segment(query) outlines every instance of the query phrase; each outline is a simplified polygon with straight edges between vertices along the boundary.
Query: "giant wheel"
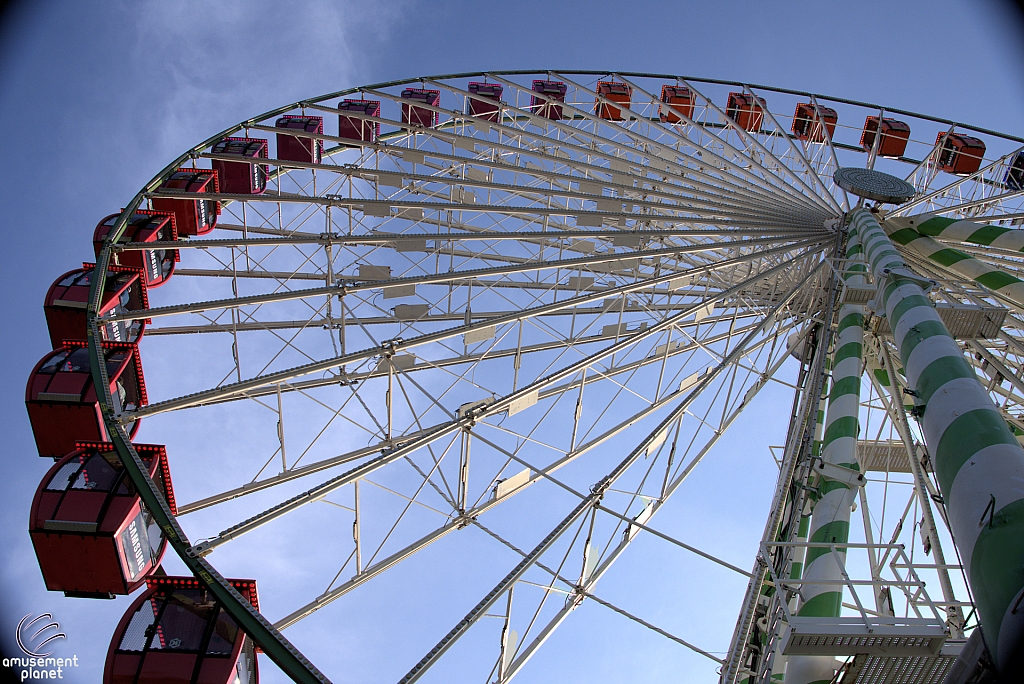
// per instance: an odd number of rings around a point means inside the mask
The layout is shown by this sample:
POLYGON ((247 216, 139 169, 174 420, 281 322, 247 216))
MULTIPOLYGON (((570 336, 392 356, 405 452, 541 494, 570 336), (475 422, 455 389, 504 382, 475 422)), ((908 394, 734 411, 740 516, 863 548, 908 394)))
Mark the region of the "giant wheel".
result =
MULTIPOLYGON (((175 550, 280 667, 298 681, 321 677, 303 656, 406 682, 446 678, 486 682, 602 660, 579 631, 546 659, 538 649, 563 625, 588 618, 619 632, 625 659, 668 651, 688 680, 764 681, 792 657, 841 657, 850 676, 918 658, 938 681, 979 621, 946 524, 947 512, 899 350, 874 293, 883 276, 870 270, 844 285, 861 261, 847 252, 852 212, 868 206, 891 232, 936 217, 967 219, 994 227, 916 233, 898 247, 1011 429, 1024 434, 1024 302, 1014 288, 1022 264, 1014 227, 1024 219, 1022 140, 935 118, 826 96, 744 84, 652 74, 491 72, 391 82, 317 97, 248 120, 186 151, 148 184, 117 218, 98 254, 99 269, 112 268, 140 250, 177 249, 179 260, 166 284, 149 290, 148 308, 98 316, 90 327, 95 385, 108 388, 98 342, 115 321, 149 319, 140 344, 150 403, 118 412, 109 391, 102 400, 111 440, 175 550), (799 565, 824 547, 806 539, 812 504, 836 481, 856 494, 848 541, 823 553, 845 559, 841 616, 801 652, 787 628, 809 590, 799 565), (873 304, 865 313, 856 468, 835 466, 819 455, 842 307, 873 304), (833 181, 839 167, 875 168, 909 180, 916 196, 885 205, 847 193, 833 181), (124 430, 140 423, 139 442, 165 444, 176 487, 176 517, 150 481, 124 430), (183 211, 176 242, 118 242, 137 210, 183 211), (921 648, 836 651, 836 641, 859 630, 893 630, 921 648), (222 576, 256 578, 265 620, 222 576), (190 168, 218 169, 218 185, 181 185, 190 168), (354 621, 367 626, 359 645, 337 638, 354 621), (699 533, 705 526, 742 544, 734 550, 699 533), (358 659, 391 643, 388 661, 358 659), (742 453, 757 432, 773 443, 742 453), (602 595, 610 581, 634 591, 602 595)), ((360 678, 323 666, 334 681, 360 678)), ((99 287, 94 286, 90 313, 99 310, 99 287)))

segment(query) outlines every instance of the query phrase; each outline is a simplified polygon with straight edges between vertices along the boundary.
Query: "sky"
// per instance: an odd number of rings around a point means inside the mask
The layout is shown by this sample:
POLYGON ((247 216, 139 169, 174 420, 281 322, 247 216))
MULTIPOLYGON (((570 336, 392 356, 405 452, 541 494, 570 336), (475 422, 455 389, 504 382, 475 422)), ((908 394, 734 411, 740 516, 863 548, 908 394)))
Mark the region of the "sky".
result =
POLYGON ((828 94, 925 113, 1018 135, 1024 134, 1024 36, 1019 13, 1010 5, 993 1, 835 2, 562 2, 556 0, 496 3, 452 2, 111 2, 14 3, 0 23, 0 165, 7 171, 0 187, 0 227, 6 240, 0 263, 5 332, 0 407, 8 454, 0 491, 0 642, 8 652, 15 625, 24 613, 49 610, 59 617, 84 662, 73 681, 97 681, 110 632, 127 605, 126 600, 88 605, 44 592, 26 532, 29 503, 46 465, 36 456, 23 402, 23 387, 29 371, 49 347, 40 303, 54 277, 93 256, 89 236, 98 219, 121 208, 149 179, 188 146, 253 115, 305 97, 393 79, 491 69, 600 69, 665 73, 736 80, 828 94))

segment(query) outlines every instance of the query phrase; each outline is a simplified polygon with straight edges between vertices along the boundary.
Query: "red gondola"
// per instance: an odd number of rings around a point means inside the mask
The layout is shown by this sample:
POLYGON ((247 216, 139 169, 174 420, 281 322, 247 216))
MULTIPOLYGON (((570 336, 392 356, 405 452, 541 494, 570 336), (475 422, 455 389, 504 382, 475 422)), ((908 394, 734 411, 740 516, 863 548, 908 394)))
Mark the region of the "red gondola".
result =
MULTIPOLYGON (((115 252, 111 255, 111 264, 143 270, 146 286, 150 288, 160 286, 172 276, 178 257, 177 250, 155 249, 153 250, 135 250, 115 252)), ((178 240, 177 221, 172 213, 137 210, 131 216, 118 243, 137 242, 174 241, 178 240)), ((95 255, 99 255, 103 246, 103 242, 115 224, 120 214, 111 214, 100 221, 95 230, 93 238, 95 255)), ((181 200, 170 200, 176 202, 181 200)))
MULTIPOLYGON (((108 441, 92 379, 87 342, 65 341, 61 347, 47 354, 32 371, 26 389, 26 404, 40 457, 59 458, 75 450, 77 441, 108 441)), ((101 342, 112 396, 114 412, 131 411, 148 403, 138 346, 132 343, 101 342)), ((125 427, 133 438, 140 423, 136 420, 125 427)))
MULTIPOLYGON (((268 165, 243 162, 234 162, 218 159, 214 159, 213 168, 217 171, 221 191, 227 193, 250 194, 260 194, 264 192, 268 177, 268 165)), ((248 159, 266 159, 268 155, 268 142, 264 139, 228 137, 215 144, 210 151, 214 154, 225 155, 248 159)))
POLYGON ((599 117, 609 120, 620 121, 628 117, 623 110, 628 110, 631 104, 631 87, 625 83, 610 81, 598 81, 596 88, 596 94, 608 100, 623 105, 622 108, 595 100, 595 111, 599 117))
POLYGON ((429 127, 437 126, 438 120, 438 113, 426 107, 410 104, 416 102, 438 108, 440 100, 440 90, 406 88, 402 91, 401 98, 410 102, 402 102, 402 119, 403 123, 429 127))
POLYGON ((558 81, 532 80, 532 91, 546 96, 548 99, 539 98, 531 95, 531 108, 533 112, 540 116, 555 120, 562 120, 562 106, 552 101, 564 102, 567 91, 567 85, 563 82, 558 81))
POLYGON ((695 99, 693 93, 685 86, 662 85, 661 102, 664 103, 659 110, 660 121, 671 123, 682 123, 681 115, 692 119, 695 99))
POLYGON ((826 142, 825 131, 827 130, 829 140, 831 140, 834 133, 838 118, 837 112, 833 109, 819 105, 816 112, 815 107, 812 103, 802 103, 797 105, 794 115, 792 130, 796 138, 813 143, 826 142))
MULTIPOLYGON (((307 163, 321 163, 323 147, 323 140, 314 138, 297 136, 280 132, 276 134, 277 156, 278 160, 297 161, 307 163)), ((323 118, 318 116, 285 115, 276 120, 275 128, 289 129, 317 135, 323 135, 323 118)))
POLYGON ((503 91, 502 84, 491 83, 469 82, 468 87, 471 96, 467 98, 467 114, 485 119, 492 122, 498 122, 500 115, 501 98, 503 91))
MULTIPOLYGON (((154 197, 151 201, 154 210, 174 214, 178 235, 202 235, 210 232, 215 228, 221 205, 216 200, 178 199, 163 197, 154 197)), ((179 168, 158 188, 157 193, 220 193, 220 186, 217 172, 211 169, 179 168)))
MULTIPOLYGON (((60 348, 64 339, 85 339, 87 335, 86 309, 90 287, 95 268, 94 264, 84 264, 82 268, 73 270, 61 276, 51 285, 44 302, 44 311, 53 348, 60 348)), ((148 297, 146 285, 139 269, 116 266, 108 266, 99 315, 124 313, 148 308, 148 297)), ((143 320, 117 321, 104 324, 100 329, 104 340, 119 342, 137 342, 143 333, 147 321, 143 320)))
MULTIPOLYGON (((147 580, 148 589, 135 600, 120 622, 109 647, 104 670, 103 684, 258 684, 258 669, 254 644, 208 590, 196 579, 189 577, 157 577, 147 580)), ((255 580, 229 580, 232 585, 258 609, 257 589, 255 580)))
MULTIPOLYGON (((29 531, 47 589, 51 591, 62 591, 69 596, 93 598, 112 598, 117 594, 131 594, 157 568, 166 548, 166 540, 133 487, 111 444, 99 442, 80 442, 76 450, 56 463, 41 481, 33 500, 29 531)), ((165 447, 153 445, 134 445, 152 478, 167 500, 172 512, 176 512, 165 447)))
POLYGON ((937 145, 946 137, 938 156, 938 163, 940 170, 962 175, 974 173, 979 169, 986 150, 985 142, 975 137, 957 133, 948 134, 940 132, 935 139, 937 145))
POLYGON ((765 99, 738 92, 731 92, 728 97, 726 115, 745 131, 756 132, 760 130, 763 117, 763 112, 766 105, 765 99))
MULTIPOLYGON (((345 115, 339 113, 339 137, 366 142, 375 142, 380 134, 380 123, 345 115)), ((380 101, 360 100, 350 100, 346 99, 337 107, 342 111, 346 111, 379 118, 381 114, 381 105, 380 101)))
MULTIPOLYGON (((888 118, 883 118, 881 124, 881 138, 878 145, 877 154, 884 157, 900 157, 904 155, 910 135, 910 126, 905 122, 888 118)), ((862 149, 869 151, 875 143, 876 133, 879 129, 879 118, 875 116, 868 116, 866 118, 860 142, 862 149)))

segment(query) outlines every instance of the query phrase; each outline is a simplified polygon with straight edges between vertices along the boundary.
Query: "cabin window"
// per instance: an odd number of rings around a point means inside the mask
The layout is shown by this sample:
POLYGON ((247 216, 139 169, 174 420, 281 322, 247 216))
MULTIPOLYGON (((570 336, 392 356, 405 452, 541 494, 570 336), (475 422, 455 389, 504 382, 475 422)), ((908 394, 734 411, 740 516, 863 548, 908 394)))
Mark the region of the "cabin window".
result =
POLYGON ((70 482, 72 490, 87 490, 110 491, 116 483, 120 474, 120 468, 116 467, 100 454, 92 454, 85 462, 76 475, 74 480, 70 482))
POLYGON ((206 650, 207 655, 230 655, 234 647, 239 631, 237 624, 231 616, 221 607, 206 650))
MULTIPOLYGON (((126 628, 117 650, 131 652, 141 652, 146 650, 146 645, 151 633, 155 637, 155 623, 160 604, 158 597, 154 597, 142 603, 136 611, 126 628)), ((156 648, 159 648, 159 640, 155 638, 153 640, 156 644, 156 648)))
POLYGON ((70 274, 61 280, 58 284, 65 287, 77 285, 88 286, 91 284, 91 280, 92 270, 83 272, 79 271, 70 274))
POLYGON ((52 357, 41 367, 39 372, 45 374, 54 374, 58 372, 80 372, 89 370, 90 366, 87 348, 78 348, 69 352, 64 351, 52 357))
POLYGON ((46 491, 55 491, 60 492, 66 490, 73 482, 82 464, 80 459, 73 459, 62 466, 49 481, 46 487, 46 491))
POLYGON ((162 649, 189 651, 199 651, 206 627, 216 607, 215 602, 207 590, 197 589, 183 589, 175 591, 168 597, 157 627, 162 649))

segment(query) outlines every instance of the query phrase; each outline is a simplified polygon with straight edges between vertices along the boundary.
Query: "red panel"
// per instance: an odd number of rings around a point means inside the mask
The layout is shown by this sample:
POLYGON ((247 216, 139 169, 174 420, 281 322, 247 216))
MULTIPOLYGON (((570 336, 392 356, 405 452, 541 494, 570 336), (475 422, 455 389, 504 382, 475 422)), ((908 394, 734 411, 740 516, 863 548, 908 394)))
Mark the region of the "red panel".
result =
MULTIPOLYGON (((402 102, 402 119, 404 123, 426 127, 436 126, 438 122, 438 113, 426 107, 402 102)), ((400 93, 402 98, 411 102, 416 102, 435 107, 439 106, 440 96, 440 90, 416 89, 407 88, 400 93)))
POLYGON ((141 658, 141 654, 129 653, 115 653, 112 648, 108 654, 105 666, 103 680, 104 684, 136 684, 136 676, 141 658))
MULTIPOLYGON (((886 157, 900 157, 904 155, 910 135, 910 128, 907 123, 893 119, 885 118, 882 121, 882 136, 878 146, 877 154, 886 157)), ((865 121, 860 143, 861 147, 866 150, 870 150, 874 144, 878 125, 878 116, 868 116, 865 121)))
MULTIPOLYGON (((375 142, 380 134, 380 123, 346 115, 339 113, 339 137, 366 142, 375 142)), ((363 100, 351 100, 345 99, 339 106, 339 110, 353 112, 367 116, 380 117, 381 109, 379 101, 363 100)))
POLYGON ((763 110, 766 104, 763 98, 755 98, 744 93, 736 92, 730 92, 728 98, 726 115, 734 121, 738 126, 747 131, 756 132, 760 130, 763 118, 763 110))
MULTIPOLYGON (((156 287, 161 285, 173 275, 174 265, 179 258, 177 250, 160 250, 144 251, 133 250, 113 253, 112 264, 142 270, 148 287, 156 287)), ((137 210, 129 220, 119 242, 139 242, 176 241, 178 237, 177 220, 173 212, 162 212, 137 210)), ((99 255, 103 246, 103 241, 115 224, 119 214, 113 214, 106 217, 98 224, 93 237, 95 254, 99 255)))
MULTIPOLYGON (((253 164, 242 162, 233 162, 215 159, 212 164, 217 173, 221 192, 243 194, 260 194, 264 192, 268 176, 268 164, 253 164)), ((252 159, 268 157, 267 139, 229 137, 213 145, 211 153, 252 159)))
POLYGON ((33 500, 29 524, 29 529, 41 529, 44 522, 49 519, 53 519, 53 513, 56 509, 62 496, 62 492, 49 491, 45 491, 44 488, 48 481, 53 475, 57 466, 56 464, 46 475, 40 484, 33 500))
MULTIPOLYGON (((157 547, 150 547, 149 530, 144 527, 152 524, 143 513, 140 497, 124 486, 126 477, 110 443, 84 442, 78 444, 78 449, 58 461, 42 479, 34 497, 29 529, 47 589, 91 595, 129 593, 142 584, 166 552, 166 543, 161 534, 157 547), (131 524, 140 524, 133 551, 141 557, 130 571, 119 547, 122 534, 131 524)), ((135 445, 158 485, 174 501, 166 466, 166 450, 159 445, 135 445)))
MULTIPOLYGON (((64 340, 86 340, 86 311, 91 281, 94 274, 95 264, 84 264, 82 268, 76 269, 60 276, 51 286, 44 301, 44 312, 53 349, 61 347, 64 340)), ((138 269, 111 265, 108 270, 99 311, 101 315, 113 312, 138 311, 148 307, 148 294, 142 274, 138 269), (122 306, 121 299, 127 294, 127 303, 122 306)), ((100 326, 101 337, 109 341, 137 341, 143 333, 147 320, 110 323, 100 326)))
POLYGON ((101 510, 104 505, 105 493, 100 493, 89 490, 71 490, 66 492, 58 508, 54 509, 49 516, 50 519, 66 521, 77 521, 95 523, 100 519, 101 510))
POLYGON ((91 393, 91 377, 86 369, 86 372, 80 373, 57 373, 53 376, 46 389, 46 394, 59 394, 76 395, 84 399, 92 398, 95 395, 91 393))
POLYGON ((196 684, 233 684, 234 680, 235 667, 241 648, 241 643, 237 643, 235 650, 234 657, 209 657, 204 658, 196 684))
MULTIPOLYGON (((26 387, 26 405, 41 456, 58 458, 75 450, 75 443, 79 441, 104 441, 106 437, 87 359, 82 352, 86 347, 86 342, 67 341, 63 347, 44 356, 31 374, 26 387), (60 368, 71 363, 80 364, 69 370, 50 373, 42 372, 44 365, 63 358, 60 368), (64 353, 74 354, 64 359, 64 353)), ((128 343, 101 342, 110 367, 111 355, 121 352, 123 358, 109 373, 112 392, 116 392, 116 385, 119 380, 126 388, 129 396, 136 393, 137 405, 142 406, 148 402, 137 345, 128 343)), ((135 421, 128 429, 131 436, 137 433, 139 422, 135 421)))
POLYGON ((87 318, 85 308, 74 308, 66 306, 44 306, 44 312, 52 347, 55 349, 61 346, 62 342, 67 339, 81 339, 86 336, 87 318))
POLYGON ((631 87, 624 83, 611 81, 599 81, 596 88, 596 94, 608 100, 624 105, 622 108, 595 100, 595 110, 598 116, 607 120, 620 121, 629 116, 624 112, 629 109, 631 102, 631 87))
POLYGON ((472 96, 467 99, 467 113, 491 122, 498 122, 500 115, 500 105, 503 88, 501 84, 469 82, 468 89, 472 96))
MULTIPOLYGON (((180 652, 169 652, 151 651, 146 653, 139 677, 139 684, 190 684, 195 664, 196 654, 180 652)), ((229 684, 226 676, 219 684, 229 684)))
MULTIPOLYGON (((983 141, 975 137, 957 133, 951 133, 946 138, 939 155, 938 165, 941 170, 960 175, 972 174, 979 169, 985 153, 986 147, 983 141)), ((940 132, 935 140, 937 145, 946 134, 940 132)))
MULTIPOLYGON (((144 653, 140 650, 144 633, 140 628, 147 624, 146 612, 157 612, 164 600, 177 591, 197 591, 202 585, 193 577, 158 577, 147 580, 148 588, 132 604, 121 619, 110 643, 104 673, 103 684, 233 684, 235 680, 235 668, 246 642, 245 633, 238 629, 230 653, 225 655, 205 654, 200 661, 197 679, 192 679, 198 655, 193 651, 174 651, 169 636, 175 634, 197 636, 194 623, 188 626, 188 616, 165 612, 161 615, 156 639, 160 639, 160 646, 144 653), (133 629, 129 629, 136 614, 142 619, 133 629), (118 651, 124 640, 126 651, 118 651), (137 671, 140 676, 136 681, 133 677, 137 671)), ((257 605, 255 581, 251 580, 227 580, 257 605)), ((210 611, 206 623, 208 629, 219 611, 210 611)), ((257 663, 252 662, 253 673, 258 673, 257 663)))
POLYGON ((127 594, 129 590, 124 580, 117 550, 112 535, 84 535, 61 532, 36 531, 30 533, 37 558, 48 590, 69 592, 127 594))
POLYGON ((829 140, 833 136, 837 122, 838 116, 835 110, 820 105, 816 108, 812 103, 802 103, 797 105, 794 115, 792 129, 795 136, 799 139, 814 143, 820 143, 826 140, 825 131, 827 130, 829 140))
POLYGON ((564 82, 556 81, 534 80, 532 84, 532 90, 547 97, 548 99, 531 96, 531 107, 536 114, 554 120, 562 120, 562 106, 555 102, 564 102, 567 91, 567 87, 564 82))
POLYGON ((198 235, 207 233, 210 229, 199 230, 198 223, 201 212, 197 207, 196 200, 181 200, 166 198, 152 198, 152 205, 156 210, 174 214, 180 235, 198 235))
MULTIPOLYGON (((322 140, 306 137, 276 133, 277 158, 281 160, 296 161, 308 163, 320 163, 322 155, 323 144, 322 140)), ((276 120, 275 127, 320 135, 324 133, 323 124, 323 118, 318 116, 303 116, 285 115, 276 120)))
MULTIPOLYGON (((158 211, 171 213, 175 216, 177 232, 181 235, 202 235, 211 232, 216 226, 217 216, 220 212, 219 202, 194 199, 177 199, 165 197, 156 197, 151 200, 153 208, 158 211)), ((220 189, 217 171, 213 169, 179 168, 158 188, 158 192, 169 193, 179 192, 198 193, 219 193, 220 189)))
POLYGON ((107 436, 102 426, 98 403, 70 405, 47 402, 27 402, 28 413, 36 440, 38 452, 41 457, 56 458, 73 450, 75 442, 81 439, 103 441, 107 436))
POLYGON ((692 119, 694 108, 694 95, 686 86, 663 85, 661 93, 661 102, 665 103, 659 109, 659 116, 662 121, 669 123, 679 123, 683 121, 681 115, 692 119))

